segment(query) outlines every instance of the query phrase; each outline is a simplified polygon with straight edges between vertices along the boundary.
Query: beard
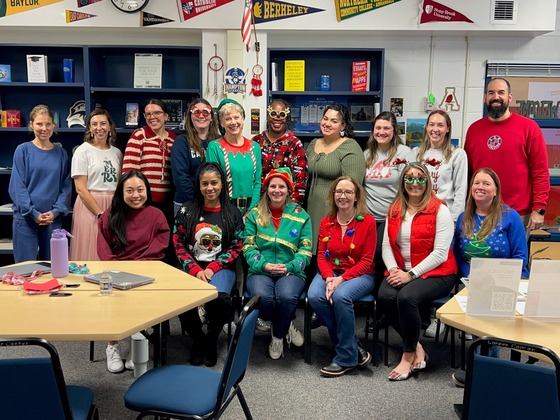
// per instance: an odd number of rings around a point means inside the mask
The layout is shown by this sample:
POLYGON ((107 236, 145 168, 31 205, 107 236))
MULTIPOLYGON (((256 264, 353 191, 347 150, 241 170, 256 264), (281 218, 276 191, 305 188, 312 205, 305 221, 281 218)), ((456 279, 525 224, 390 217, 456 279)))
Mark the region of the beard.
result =
POLYGON ((509 102, 504 102, 500 100, 496 99, 497 100, 493 100, 486 104, 486 108, 488 112, 489 117, 493 119, 499 119, 505 114, 509 107, 509 102), (494 108, 493 103, 499 103, 500 105, 499 107, 495 107, 494 108))

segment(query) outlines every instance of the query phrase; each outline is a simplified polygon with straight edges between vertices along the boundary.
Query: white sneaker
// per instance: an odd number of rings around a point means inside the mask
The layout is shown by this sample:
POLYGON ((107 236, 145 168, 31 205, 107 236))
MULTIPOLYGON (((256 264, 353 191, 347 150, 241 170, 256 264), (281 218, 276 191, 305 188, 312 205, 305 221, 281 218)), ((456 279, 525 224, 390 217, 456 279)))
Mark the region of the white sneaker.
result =
POLYGON ((270 357, 274 360, 276 360, 280 358, 283 354, 283 339, 279 339, 271 335, 271 341, 268 349, 270 357))
POLYGON ((134 370, 134 364, 131 358, 128 358, 125 363, 125 369, 130 370, 134 370))
POLYGON ((204 326, 207 323, 205 307, 202 305, 198 307, 198 314, 201 321, 204 326))
MULTIPOLYGON (((432 319, 430 325, 426 329, 424 335, 426 337, 430 338, 434 338, 436 337, 437 327, 437 319, 433 318, 432 319)), ((440 336, 444 333, 445 329, 445 324, 441 323, 440 326, 440 336)))
POLYGON ((286 337, 288 345, 292 344, 297 347, 299 347, 303 346, 304 342, 304 338, 302 334, 299 330, 297 330, 292 321, 291 323, 286 337))
MULTIPOLYGON (((232 321, 231 324, 231 334, 233 335, 235 333, 236 329, 236 323, 232 321)), ((227 336, 228 332, 228 325, 226 322, 223 327, 223 331, 227 336)))
POLYGON ((256 329, 259 331, 266 332, 270 332, 271 330, 271 322, 269 321, 265 321, 260 318, 257 318, 256 329))
POLYGON ((124 369, 124 365, 122 359, 120 355, 119 346, 118 344, 112 345, 110 343, 106 349, 107 365, 108 370, 113 373, 119 373, 124 369))

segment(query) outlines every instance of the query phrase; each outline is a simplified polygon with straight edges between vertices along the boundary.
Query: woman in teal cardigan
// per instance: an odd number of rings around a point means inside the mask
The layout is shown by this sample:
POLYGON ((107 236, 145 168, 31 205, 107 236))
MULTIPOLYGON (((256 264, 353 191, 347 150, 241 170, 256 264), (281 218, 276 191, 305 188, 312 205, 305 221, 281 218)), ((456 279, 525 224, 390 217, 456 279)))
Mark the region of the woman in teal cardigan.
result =
POLYGON ((260 317, 266 321, 272 321, 271 338, 269 353, 272 359, 279 359, 283 353, 283 338, 298 347, 303 345, 303 335, 293 326, 298 299, 305 286, 305 268, 311 259, 312 233, 310 216, 298 205, 292 202, 290 197, 294 189, 290 168, 279 168, 270 172, 264 180, 264 192, 257 207, 252 209, 248 214, 245 221, 245 238, 243 250, 249 267, 247 282, 247 288, 251 296, 261 295, 260 317))

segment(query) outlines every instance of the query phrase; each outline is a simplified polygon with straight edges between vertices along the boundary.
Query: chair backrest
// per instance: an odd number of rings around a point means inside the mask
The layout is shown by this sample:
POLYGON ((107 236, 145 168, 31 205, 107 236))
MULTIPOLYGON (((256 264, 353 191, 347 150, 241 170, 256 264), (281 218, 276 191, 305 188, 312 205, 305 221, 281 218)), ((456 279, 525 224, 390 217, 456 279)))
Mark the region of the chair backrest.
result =
POLYGON ((26 419, 37 418, 62 419, 72 419, 72 414, 69 403, 64 379, 59 357, 55 348, 46 340, 38 338, 15 338, 13 339, 0 339, 0 409, 2 418, 26 419), (14 347, 25 347, 40 347, 49 353, 44 357, 17 357, 16 353, 31 353, 27 351, 16 351, 14 347))
POLYGON ((560 419, 560 360, 554 352, 541 346, 493 338, 483 337, 473 343, 469 348, 462 419, 525 419, 529 418, 550 419, 560 419), (497 346, 508 349, 542 354, 551 360, 552 367, 527 364, 510 360, 487 356, 489 346, 497 346))
POLYGON ((220 386, 218 391, 216 413, 227 398, 232 388, 236 385, 243 379, 248 363, 251 351, 254 333, 259 312, 258 307, 260 300, 260 296, 255 296, 245 305, 238 320, 236 329, 229 347, 222 373, 220 386))

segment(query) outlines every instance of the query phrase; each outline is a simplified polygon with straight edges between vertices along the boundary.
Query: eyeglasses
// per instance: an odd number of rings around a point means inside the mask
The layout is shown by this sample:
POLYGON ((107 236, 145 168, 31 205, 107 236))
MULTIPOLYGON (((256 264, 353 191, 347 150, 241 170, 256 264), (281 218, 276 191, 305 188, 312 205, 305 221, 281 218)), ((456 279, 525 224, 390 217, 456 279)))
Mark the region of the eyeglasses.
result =
POLYGON ((221 240, 219 239, 201 238, 200 241, 201 245, 206 246, 210 246, 211 243, 214 247, 217 247, 221 245, 221 240))
POLYGON ((272 118, 286 119, 290 113, 290 108, 286 108, 284 111, 280 111, 280 112, 274 110, 269 106, 268 105, 267 110, 268 116, 272 118))
POLYGON ((162 111, 155 111, 153 112, 145 112, 144 115, 145 118, 149 118, 153 116, 158 117, 165 113, 162 111))
POLYGON ((336 190, 334 191, 335 195, 341 196, 343 195, 347 196, 351 196, 355 194, 355 191, 349 190, 336 190))
POLYGON ((203 116, 207 118, 211 116, 212 114, 212 110, 207 108, 200 109, 198 108, 191 108, 190 111, 195 117, 198 117, 203 116))
POLYGON ((406 184, 412 184, 415 182, 421 185, 423 185, 427 183, 427 178, 411 177, 406 177, 405 176, 404 181, 406 184))

